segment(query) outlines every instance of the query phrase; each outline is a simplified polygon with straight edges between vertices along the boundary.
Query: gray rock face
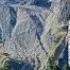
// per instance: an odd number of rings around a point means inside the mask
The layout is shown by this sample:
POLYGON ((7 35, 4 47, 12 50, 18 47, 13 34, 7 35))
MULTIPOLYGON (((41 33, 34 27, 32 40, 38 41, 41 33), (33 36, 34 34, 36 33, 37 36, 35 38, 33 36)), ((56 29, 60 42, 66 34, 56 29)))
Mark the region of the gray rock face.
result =
MULTIPOLYGON (((18 60, 23 60, 27 58, 28 58, 28 61, 35 65, 35 70, 46 70, 48 63, 48 61, 49 57, 53 56, 55 52, 55 51, 59 46, 60 48, 60 46, 65 38, 67 33, 63 27, 66 27, 67 21, 65 25, 64 23, 64 19, 66 20, 63 14, 62 13, 62 19, 63 19, 61 22, 60 18, 60 14, 63 12, 63 13, 67 11, 63 11, 63 8, 64 9, 66 5, 60 5, 60 3, 61 1, 56 2, 53 0, 53 1, 50 8, 48 9, 43 7, 39 7, 34 5, 31 5, 27 3, 26 5, 19 5, 21 6, 13 5, 15 6, 11 5, 0 5, 0 16, 1 14, 0 19, 0 27, 2 34, 2 39, 4 43, 4 52, 10 54, 10 57, 15 59, 16 58, 18 60), (58 2, 58 6, 54 5, 54 3, 57 4, 58 2)), ((62 53, 57 54, 59 55, 62 53)), ((31 2, 33 1, 31 0, 30 0, 31 2)), ((65 46, 62 47, 65 48, 65 46)), ((69 8, 68 9, 69 11, 69 8)))

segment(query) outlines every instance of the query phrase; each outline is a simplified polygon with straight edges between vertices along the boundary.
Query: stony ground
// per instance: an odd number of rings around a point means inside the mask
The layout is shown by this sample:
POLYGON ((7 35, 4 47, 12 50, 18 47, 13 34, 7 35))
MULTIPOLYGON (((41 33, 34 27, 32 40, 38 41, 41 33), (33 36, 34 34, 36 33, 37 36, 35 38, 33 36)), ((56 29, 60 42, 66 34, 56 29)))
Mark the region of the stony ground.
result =
MULTIPOLYGON (((54 61, 58 60, 63 57, 64 50, 67 46, 66 38, 67 34, 67 29, 69 17, 70 12, 69 7, 70 6, 68 0, 67 2, 63 0, 62 1, 60 0, 52 1, 52 3, 50 2, 47 3, 47 5, 42 3, 44 5, 38 4, 32 0, 30 0, 30 3, 28 0, 24 0, 26 1, 23 1, 23 4, 19 3, 15 4, 9 3, 9 0, 8 2, 2 1, 0 5, 0 35, 3 42, 3 43, 0 44, 0 55, 1 53, 0 64, 1 64, 3 59, 6 57, 8 58, 9 57, 12 59, 17 59, 15 60, 23 61, 27 60, 30 64, 32 66, 34 65, 33 69, 36 70, 46 70, 48 65, 48 62, 49 58, 54 57, 55 57, 54 61), (67 6, 67 11, 66 9, 67 6), (24 4, 25 3, 27 4, 24 4)), ((25 64, 27 65, 21 65, 23 66, 18 68, 21 68, 18 70, 25 70, 28 65, 28 63, 25 64)), ((43 2, 46 3, 46 2, 47 1, 43 2)), ((31 70, 31 69, 32 68, 28 69, 31 70)))

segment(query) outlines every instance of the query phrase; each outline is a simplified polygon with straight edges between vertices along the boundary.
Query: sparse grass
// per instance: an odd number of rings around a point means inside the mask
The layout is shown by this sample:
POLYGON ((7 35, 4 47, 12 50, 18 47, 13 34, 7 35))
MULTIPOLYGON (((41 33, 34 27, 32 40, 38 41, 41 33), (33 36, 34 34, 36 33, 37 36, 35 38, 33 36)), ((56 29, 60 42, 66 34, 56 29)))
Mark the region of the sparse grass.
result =
POLYGON ((65 32, 63 28, 59 26, 55 26, 57 27, 51 29, 51 33, 53 34, 52 38, 53 36, 51 43, 50 41, 49 47, 47 51, 48 51, 48 54, 50 57, 54 55, 55 51, 59 46, 59 45, 63 43, 61 42, 65 39, 67 32, 65 32))
POLYGON ((9 70, 9 63, 7 61, 2 68, 0 70, 9 70))
POLYGON ((1 67, 0 65, 0 70, 9 70, 9 64, 10 58, 8 53, 0 53, 0 61, 1 67))

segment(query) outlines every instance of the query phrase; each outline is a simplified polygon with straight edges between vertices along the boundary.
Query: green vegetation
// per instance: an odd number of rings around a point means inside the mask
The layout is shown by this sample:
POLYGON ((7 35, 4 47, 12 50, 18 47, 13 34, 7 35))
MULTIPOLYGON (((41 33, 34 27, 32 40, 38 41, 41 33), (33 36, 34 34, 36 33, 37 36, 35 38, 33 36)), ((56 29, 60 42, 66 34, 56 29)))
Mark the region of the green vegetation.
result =
POLYGON ((62 68, 61 66, 61 68, 56 65, 52 59, 49 59, 49 65, 47 70, 70 70, 70 69, 67 64, 64 64, 62 68))
POLYGON ((49 65, 51 66, 47 69, 50 70, 58 70, 57 66, 54 64, 53 65, 49 65))
POLYGON ((9 61, 8 61, 7 62, 6 61, 4 65, 0 70, 9 70, 9 61))
POLYGON ((1 70, 9 70, 8 67, 4 67, 0 69, 1 70))
POLYGON ((54 63, 52 59, 49 59, 49 63, 48 70, 58 70, 58 68, 55 63, 54 63))
POLYGON ((9 65, 4 65, 0 70, 9 70, 9 65))

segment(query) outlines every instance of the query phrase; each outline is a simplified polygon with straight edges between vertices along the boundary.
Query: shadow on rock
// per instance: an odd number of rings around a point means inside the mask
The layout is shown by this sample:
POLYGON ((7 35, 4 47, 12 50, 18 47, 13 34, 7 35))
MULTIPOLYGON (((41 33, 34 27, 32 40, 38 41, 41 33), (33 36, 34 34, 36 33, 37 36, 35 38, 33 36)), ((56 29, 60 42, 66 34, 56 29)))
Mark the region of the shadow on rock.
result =
MULTIPOLYGON (((23 60, 18 60, 10 59, 12 60, 8 61, 8 67, 7 65, 8 69, 9 70, 34 70, 34 65, 31 64, 33 63, 31 63, 27 60, 21 61, 23 60)), ((7 64, 6 62, 5 66, 7 64)))

